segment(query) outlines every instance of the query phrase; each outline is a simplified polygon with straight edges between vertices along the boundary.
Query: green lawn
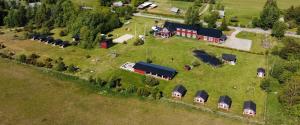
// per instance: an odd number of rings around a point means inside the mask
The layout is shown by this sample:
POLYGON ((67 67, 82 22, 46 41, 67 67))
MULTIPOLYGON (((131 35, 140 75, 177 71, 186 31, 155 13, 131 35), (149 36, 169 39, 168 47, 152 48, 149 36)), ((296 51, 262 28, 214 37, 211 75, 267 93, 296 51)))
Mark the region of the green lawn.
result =
POLYGON ((180 125, 184 124, 203 125, 237 125, 246 124, 205 113, 164 102, 141 100, 134 98, 129 98, 102 96, 95 93, 84 84, 70 81, 64 81, 55 78, 46 73, 28 66, 20 65, 15 63, 0 59, 0 124, 7 125, 72 125, 76 124, 89 125, 149 125, 161 124, 166 125, 180 125))
MULTIPOLYGON (((54 58, 63 57, 66 64, 73 64, 77 65, 81 68, 81 72, 74 74, 81 77, 87 78, 91 75, 95 76, 99 76, 105 79, 108 79, 113 76, 117 76, 122 78, 122 85, 126 87, 131 84, 134 84, 138 86, 143 86, 141 80, 142 76, 134 73, 120 70, 119 66, 127 61, 131 62, 144 61, 148 58, 152 59, 153 63, 174 68, 179 72, 174 79, 170 81, 161 81, 159 86, 163 90, 165 97, 170 97, 171 91, 176 84, 183 84, 188 90, 187 95, 181 100, 187 103, 192 103, 193 97, 196 91, 202 89, 206 90, 210 96, 206 106, 216 111, 218 97, 225 94, 232 97, 233 103, 232 108, 229 112, 237 115, 241 115, 243 102, 250 99, 256 102, 257 106, 257 116, 253 119, 258 120, 262 120, 264 115, 265 94, 259 87, 261 79, 256 78, 256 69, 259 67, 265 67, 266 64, 264 56, 251 54, 213 47, 209 46, 207 42, 184 38, 174 37, 167 39, 163 39, 147 37, 145 45, 139 46, 133 46, 132 44, 133 40, 127 42, 129 44, 118 44, 107 50, 103 49, 84 50, 77 47, 70 47, 63 49, 42 44, 36 41, 26 40, 22 41, 16 40, 12 40, 13 34, 7 34, 0 36, 0 42, 5 42, 3 43, 9 47, 5 49, 12 50, 19 54, 22 53, 35 53, 40 55, 43 57, 49 57, 54 58), (192 51, 195 49, 202 49, 209 53, 213 54, 220 58, 222 53, 229 53, 237 55, 238 61, 237 65, 233 66, 225 65, 218 68, 213 68, 212 66, 202 63, 200 67, 195 68, 191 71, 184 71, 184 65, 189 64, 198 59, 194 57, 192 51), (111 51, 115 51, 120 55, 116 58, 112 58, 110 54, 111 51), (86 58, 86 55, 90 55, 92 58, 86 58), (171 60, 173 57, 174 61, 171 60)), ((138 34, 144 34, 144 26, 147 30, 154 24, 154 20, 142 18, 133 18, 129 24, 113 31, 112 34, 116 37, 126 34, 135 34, 135 28, 138 34)))
POLYGON ((278 43, 276 39, 270 36, 265 37, 267 36, 260 34, 253 33, 247 32, 242 31, 244 32, 240 32, 237 36, 239 38, 248 39, 252 40, 252 44, 251 51, 259 53, 264 53, 268 50, 267 49, 262 47, 263 41, 264 40, 267 38, 269 40, 271 47, 273 47, 277 45, 278 43))
POLYGON ((190 6, 193 5, 193 2, 180 1, 172 0, 154 0, 155 4, 159 5, 158 6, 157 8, 152 9, 148 9, 149 12, 160 13, 164 14, 168 14, 175 15, 174 13, 169 10, 173 7, 176 7, 180 9, 180 15, 185 15, 185 13, 190 6))
MULTIPOLYGON (((264 5, 267 0, 222 0, 222 3, 225 5, 226 15, 230 17, 234 16, 238 16, 240 23, 245 25, 249 24, 253 17, 258 17, 264 5)), ((299 6, 300 5, 300 1, 298 0, 277 0, 278 5, 280 9, 286 9, 293 5, 295 6, 299 6)))

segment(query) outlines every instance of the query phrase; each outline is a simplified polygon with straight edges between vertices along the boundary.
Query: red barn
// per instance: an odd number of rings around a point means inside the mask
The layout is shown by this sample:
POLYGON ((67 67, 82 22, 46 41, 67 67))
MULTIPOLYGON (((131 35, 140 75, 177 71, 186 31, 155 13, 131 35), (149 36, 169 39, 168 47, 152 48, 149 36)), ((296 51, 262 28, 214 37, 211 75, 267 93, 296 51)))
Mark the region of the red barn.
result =
MULTIPOLYGON (((211 28, 204 28, 198 25, 189 25, 177 23, 169 22, 165 22, 164 27, 164 28, 168 29, 167 31, 172 33, 167 33, 170 34, 175 34, 175 35, 184 37, 191 38, 208 41, 210 42, 219 43, 226 40, 226 34, 225 36, 221 30, 219 30, 211 28)), ((164 31, 160 31, 162 32, 164 31)), ((164 33, 160 33, 162 34, 164 33)))

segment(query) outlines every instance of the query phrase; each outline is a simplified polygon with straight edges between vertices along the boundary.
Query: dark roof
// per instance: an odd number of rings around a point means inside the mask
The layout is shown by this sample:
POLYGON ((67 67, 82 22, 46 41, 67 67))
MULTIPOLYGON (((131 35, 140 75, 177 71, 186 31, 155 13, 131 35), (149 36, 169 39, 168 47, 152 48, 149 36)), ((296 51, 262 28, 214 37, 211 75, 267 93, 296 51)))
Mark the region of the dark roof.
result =
POLYGON ((208 93, 204 90, 201 90, 197 91, 197 92, 195 96, 196 97, 200 97, 206 101, 207 101, 208 97, 209 97, 208 93))
POLYGON ((261 72, 265 73, 265 69, 263 68, 259 68, 258 67, 257 72, 261 72))
POLYGON ((232 101, 230 97, 226 95, 222 96, 220 96, 219 101, 219 103, 224 103, 229 105, 230 107, 232 102, 232 101))
POLYGON ((194 50, 193 52, 195 57, 199 58, 199 59, 205 63, 211 64, 213 66, 218 66, 222 64, 222 61, 214 56, 215 55, 211 55, 202 50, 194 50))
POLYGON ((175 76, 176 72, 177 71, 171 68, 165 67, 158 65, 148 63, 144 62, 139 62, 137 63, 132 67, 135 69, 144 70, 142 71, 150 72, 155 74, 162 75, 167 77, 171 77, 171 78, 175 76))
POLYGON ((227 61, 236 61, 236 56, 231 54, 222 54, 222 59, 226 60, 227 61))
POLYGON ((64 42, 60 39, 56 39, 54 42, 55 45, 60 45, 64 42))
POLYGON ((66 47, 70 45, 67 41, 63 41, 60 45, 63 47, 66 47))
POLYGON ((246 109, 250 109, 254 111, 255 113, 256 111, 256 105, 253 101, 249 100, 250 101, 245 101, 244 103, 244 107, 242 108, 246 109))
POLYGON ((199 25, 191 25, 176 23, 170 22, 166 21, 168 22, 165 22, 164 27, 166 27, 169 31, 173 32, 176 31, 176 28, 180 28, 185 29, 193 30, 197 31, 197 34, 200 35, 208 36, 211 37, 220 38, 224 35, 223 34, 221 30, 219 30, 211 28, 206 28, 202 27, 199 25))
POLYGON ((173 90, 173 92, 178 92, 182 94, 183 97, 185 95, 187 91, 185 87, 183 85, 179 84, 178 86, 177 84, 173 90))
POLYGON ((53 37, 47 37, 47 40, 45 40, 49 43, 51 43, 55 40, 54 39, 53 37))

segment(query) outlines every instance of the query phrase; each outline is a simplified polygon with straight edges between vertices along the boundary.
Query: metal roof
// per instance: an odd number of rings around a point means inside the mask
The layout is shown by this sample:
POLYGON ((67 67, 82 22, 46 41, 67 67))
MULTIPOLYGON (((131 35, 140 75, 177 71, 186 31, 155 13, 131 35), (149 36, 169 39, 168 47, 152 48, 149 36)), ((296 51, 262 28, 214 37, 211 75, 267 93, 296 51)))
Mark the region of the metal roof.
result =
POLYGON ((148 63, 144 62, 140 62, 136 63, 133 67, 135 69, 144 70, 142 71, 150 72, 155 74, 162 75, 167 77, 171 77, 171 78, 175 76, 176 72, 176 70, 174 69, 162 66, 148 63))
POLYGON ((185 87, 183 85, 179 84, 178 86, 177 84, 173 90, 173 92, 178 92, 182 94, 183 97, 185 95, 187 91, 185 87))
POLYGON ((230 106, 231 106, 232 102, 231 98, 229 96, 225 95, 224 96, 220 96, 219 101, 219 103, 224 103, 230 106))
POLYGON ((256 105, 253 101, 249 100, 244 102, 244 107, 243 108, 245 109, 249 109, 254 111, 255 113, 256 111, 256 105))
POLYGON ((204 102, 206 102, 209 96, 207 92, 204 90, 200 90, 196 92, 195 97, 200 97, 206 101, 204 102))

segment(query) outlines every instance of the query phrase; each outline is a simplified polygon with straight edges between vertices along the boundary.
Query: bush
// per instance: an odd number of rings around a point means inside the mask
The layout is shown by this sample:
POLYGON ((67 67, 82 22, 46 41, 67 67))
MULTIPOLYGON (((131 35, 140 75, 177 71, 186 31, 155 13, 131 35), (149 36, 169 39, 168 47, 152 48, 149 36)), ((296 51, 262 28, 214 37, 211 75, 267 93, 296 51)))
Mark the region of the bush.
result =
POLYGON ((146 76, 145 78, 144 76, 143 82, 147 85, 152 87, 155 86, 159 85, 159 81, 156 79, 155 78, 146 76))
POLYGON ((60 31, 59 36, 61 36, 62 37, 68 35, 64 32, 66 31, 60 31))
POLYGON ((272 90, 271 89, 271 85, 279 84, 279 82, 275 79, 271 77, 266 79, 265 79, 262 81, 260 86, 262 90, 266 91, 267 92, 271 92, 272 90))
POLYGON ((200 62, 196 60, 192 62, 192 66, 195 67, 196 67, 200 66, 200 62))
POLYGON ((137 40, 132 44, 135 46, 143 45, 144 43, 144 41, 138 38, 139 39, 135 39, 137 40))
POLYGON ((113 78, 108 82, 108 87, 111 88, 115 88, 121 86, 121 79, 113 78))
POLYGON ((230 22, 239 22, 238 17, 236 16, 232 17, 231 16, 230 22))
POLYGON ((138 96, 147 97, 151 94, 146 88, 138 88, 137 90, 137 94, 138 96))
POLYGON ((66 66, 63 61, 58 61, 56 66, 55 69, 55 70, 60 71, 65 71, 66 70, 66 66))
POLYGON ((101 88, 102 87, 106 85, 108 83, 106 81, 101 79, 102 78, 96 78, 95 80, 96 86, 101 88))
POLYGON ((27 57, 25 54, 22 54, 18 56, 17 61, 21 62, 22 63, 26 63, 27 57))
POLYGON ((72 73, 76 72, 77 70, 77 68, 72 64, 68 66, 68 71, 72 73))
POLYGON ((134 85, 129 85, 129 86, 126 90, 127 93, 130 94, 138 92, 137 91, 137 87, 134 85))
POLYGON ((36 62, 36 66, 40 67, 44 67, 46 65, 42 62, 36 62))

